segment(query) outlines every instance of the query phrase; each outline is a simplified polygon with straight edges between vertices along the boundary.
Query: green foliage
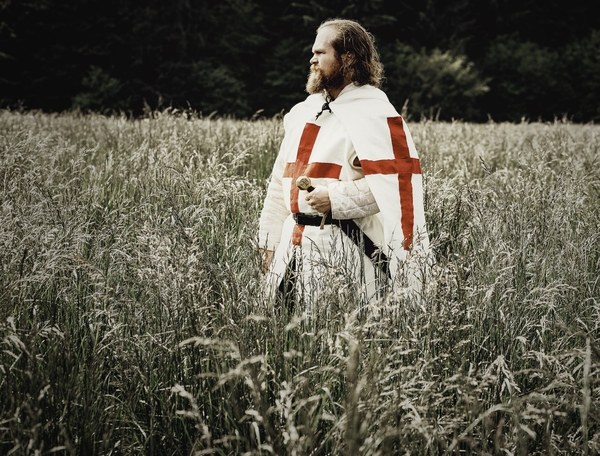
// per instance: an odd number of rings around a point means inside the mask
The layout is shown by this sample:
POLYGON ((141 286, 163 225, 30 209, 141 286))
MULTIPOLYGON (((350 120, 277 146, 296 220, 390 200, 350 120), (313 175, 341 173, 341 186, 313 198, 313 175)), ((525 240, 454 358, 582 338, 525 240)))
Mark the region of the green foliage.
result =
POLYGON ((208 114, 214 111, 219 113, 238 112, 248 113, 250 109, 245 94, 246 86, 243 81, 236 78, 235 73, 228 67, 215 62, 214 65, 209 62, 202 61, 192 64, 190 76, 195 83, 193 88, 188 93, 189 96, 198 100, 195 106, 197 110, 208 114))
POLYGON ((387 50, 385 55, 387 59, 385 89, 392 102, 399 106, 405 101, 408 103, 408 113, 414 116, 431 118, 450 119, 462 116, 469 118, 476 118, 476 99, 489 90, 485 80, 476 71, 472 62, 468 62, 465 55, 455 55, 435 49, 431 52, 427 52, 423 49, 419 52, 414 51, 410 46, 397 42, 394 46, 387 50))
POLYGON ((497 113, 501 114, 507 112, 511 113, 509 120, 517 121, 528 116, 529 108, 534 103, 541 118, 550 118, 554 115, 561 116, 567 112, 561 113, 557 111, 570 88, 562 83, 563 64, 560 52, 544 48, 532 42, 521 43, 513 38, 506 38, 493 44, 486 55, 484 63, 484 69, 489 74, 495 74, 489 84, 491 89, 488 100, 489 113, 494 119, 497 113))
POLYGON ((169 109, 134 119, 117 116, 1 112, 0 117, 0 435, 0 452, 8 454, 138 454, 161 455, 240 454, 422 455, 437 454, 593 454, 600 451, 600 351, 600 173, 599 127, 564 123, 478 124, 420 122, 410 126, 422 159, 428 227, 437 259, 435 282, 419 302, 407 302, 399 293, 364 306, 342 272, 330 269, 330 293, 313 309, 282 310, 265 292, 255 240, 256 227, 269 173, 283 135, 280 118, 246 121, 205 118, 192 111, 169 109))
POLYGON ((117 79, 112 77, 99 67, 92 66, 87 76, 83 78, 82 85, 85 91, 76 95, 73 100, 73 107, 83 111, 108 112, 116 112, 127 109, 129 105, 128 100, 122 97, 121 92, 123 84, 117 79))
POLYGON ((284 38, 275 45, 270 55, 266 56, 265 84, 270 90, 266 91, 264 95, 265 106, 279 106, 279 110, 288 110, 294 105, 306 97, 305 87, 307 76, 309 72, 310 46, 312 45, 309 41, 301 42, 293 38, 284 38))
POLYGON ((570 44, 565 47, 564 55, 565 65, 569 70, 564 79, 564 84, 569 86, 577 102, 573 105, 572 110, 568 112, 575 120, 588 120, 596 122, 600 121, 600 104, 595 98, 595 94, 600 93, 600 53, 597 51, 600 47, 600 31, 594 31, 589 37, 570 44))
POLYGON ((489 114, 497 121, 525 118, 551 120, 566 114, 581 122, 598 120, 597 50, 600 15, 589 14, 587 0, 526 2, 516 0, 490 1, 459 0, 353 1, 332 0, 288 2, 283 0, 247 0, 150 2, 142 5, 131 0, 47 0, 41 1, 6 1, 1 4, 0 45, 0 107, 59 112, 77 107, 101 112, 122 111, 142 116, 145 111, 170 107, 249 119, 259 111, 268 118, 286 109, 305 97, 304 86, 315 29, 322 21, 336 16, 357 19, 375 36, 390 77, 388 87, 399 107, 408 99, 411 113, 433 115, 441 108, 441 117, 486 122, 489 114), (483 97, 469 91, 481 93, 486 84, 490 90, 483 97))
POLYGON ((599 62, 597 49, 600 42, 596 31, 588 36, 576 41, 553 48, 545 47, 533 42, 523 42, 515 37, 502 37, 491 45, 481 63, 482 73, 489 76, 490 92, 480 100, 481 110, 486 109, 491 118, 515 121, 530 117, 532 112, 531 107, 535 106, 536 117, 547 119, 566 116, 577 122, 598 120, 598 104, 595 98, 599 82, 598 74, 599 62))

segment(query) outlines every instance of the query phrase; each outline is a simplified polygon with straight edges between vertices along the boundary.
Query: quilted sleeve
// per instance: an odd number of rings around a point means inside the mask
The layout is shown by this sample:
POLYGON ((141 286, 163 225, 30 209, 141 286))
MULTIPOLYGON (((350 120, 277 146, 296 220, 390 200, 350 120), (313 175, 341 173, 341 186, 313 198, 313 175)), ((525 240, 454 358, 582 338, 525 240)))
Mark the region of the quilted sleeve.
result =
POLYGON ((360 218, 375 214, 379 212, 379 208, 365 178, 361 178, 353 181, 339 181, 332 183, 328 186, 332 215, 336 219, 353 219, 360 218))
POLYGON ((279 156, 275 163, 268 187, 266 196, 259 220, 259 230, 258 237, 259 247, 274 251, 280 242, 283 223, 290 213, 286 206, 283 197, 282 182, 283 166, 282 161, 279 156))

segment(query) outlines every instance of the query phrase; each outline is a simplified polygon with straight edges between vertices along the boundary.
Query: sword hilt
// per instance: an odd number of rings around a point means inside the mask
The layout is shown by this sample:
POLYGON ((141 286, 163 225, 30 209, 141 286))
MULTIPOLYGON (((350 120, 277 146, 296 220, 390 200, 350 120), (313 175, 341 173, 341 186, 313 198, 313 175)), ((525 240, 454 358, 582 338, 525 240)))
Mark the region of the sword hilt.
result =
POLYGON ((314 188, 311 184, 311 181, 309 177, 305 176, 299 176, 296 181, 296 186, 301 190, 305 190, 309 192, 313 192, 314 188))
MULTIPOLYGON (((305 190, 309 192, 309 193, 313 191, 314 187, 311 185, 311 181, 309 177, 305 176, 299 176, 296 180, 296 186, 301 190, 305 190)), ((321 231, 323 228, 324 230, 324 226, 328 213, 327 211, 325 214, 323 214, 320 226, 321 231)))

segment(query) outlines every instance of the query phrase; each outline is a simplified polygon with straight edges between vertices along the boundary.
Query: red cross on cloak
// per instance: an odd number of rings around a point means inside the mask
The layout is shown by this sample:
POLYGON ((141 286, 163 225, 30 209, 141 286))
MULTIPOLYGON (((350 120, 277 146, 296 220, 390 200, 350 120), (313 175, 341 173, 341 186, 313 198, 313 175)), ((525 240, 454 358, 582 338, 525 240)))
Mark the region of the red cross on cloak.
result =
MULTIPOLYGON (((283 177, 292 179, 290 190, 291 213, 300 213, 298 202, 299 190, 296 185, 296 179, 302 175, 313 178, 328 178, 339 179, 341 171, 341 165, 332 163, 314 162, 308 163, 321 126, 311 123, 307 123, 304 128, 300 141, 295 162, 288 162, 285 167, 283 177)), ((292 237, 292 241, 294 245, 300 245, 304 226, 296 224, 294 230, 292 237)))
POLYGON ((387 121, 390 132, 393 151, 394 155, 394 159, 375 160, 361 160, 361 164, 365 175, 376 174, 397 174, 401 207, 401 224, 404 237, 404 241, 403 245, 405 250, 410 250, 413 235, 414 215, 412 175, 422 173, 419 158, 411 158, 405 132, 404 131, 402 117, 389 117, 387 121))

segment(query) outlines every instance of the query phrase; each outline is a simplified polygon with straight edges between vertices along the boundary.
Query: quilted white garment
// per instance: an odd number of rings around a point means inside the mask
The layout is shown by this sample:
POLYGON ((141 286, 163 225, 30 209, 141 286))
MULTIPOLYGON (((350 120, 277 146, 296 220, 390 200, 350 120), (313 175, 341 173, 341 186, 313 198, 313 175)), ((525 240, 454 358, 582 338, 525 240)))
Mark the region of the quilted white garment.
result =
POLYGON ((371 191, 365 178, 352 181, 344 181, 332 182, 328 187, 332 210, 332 217, 336 219, 355 219, 362 218, 379 213, 379 208, 372 192, 371 191))

